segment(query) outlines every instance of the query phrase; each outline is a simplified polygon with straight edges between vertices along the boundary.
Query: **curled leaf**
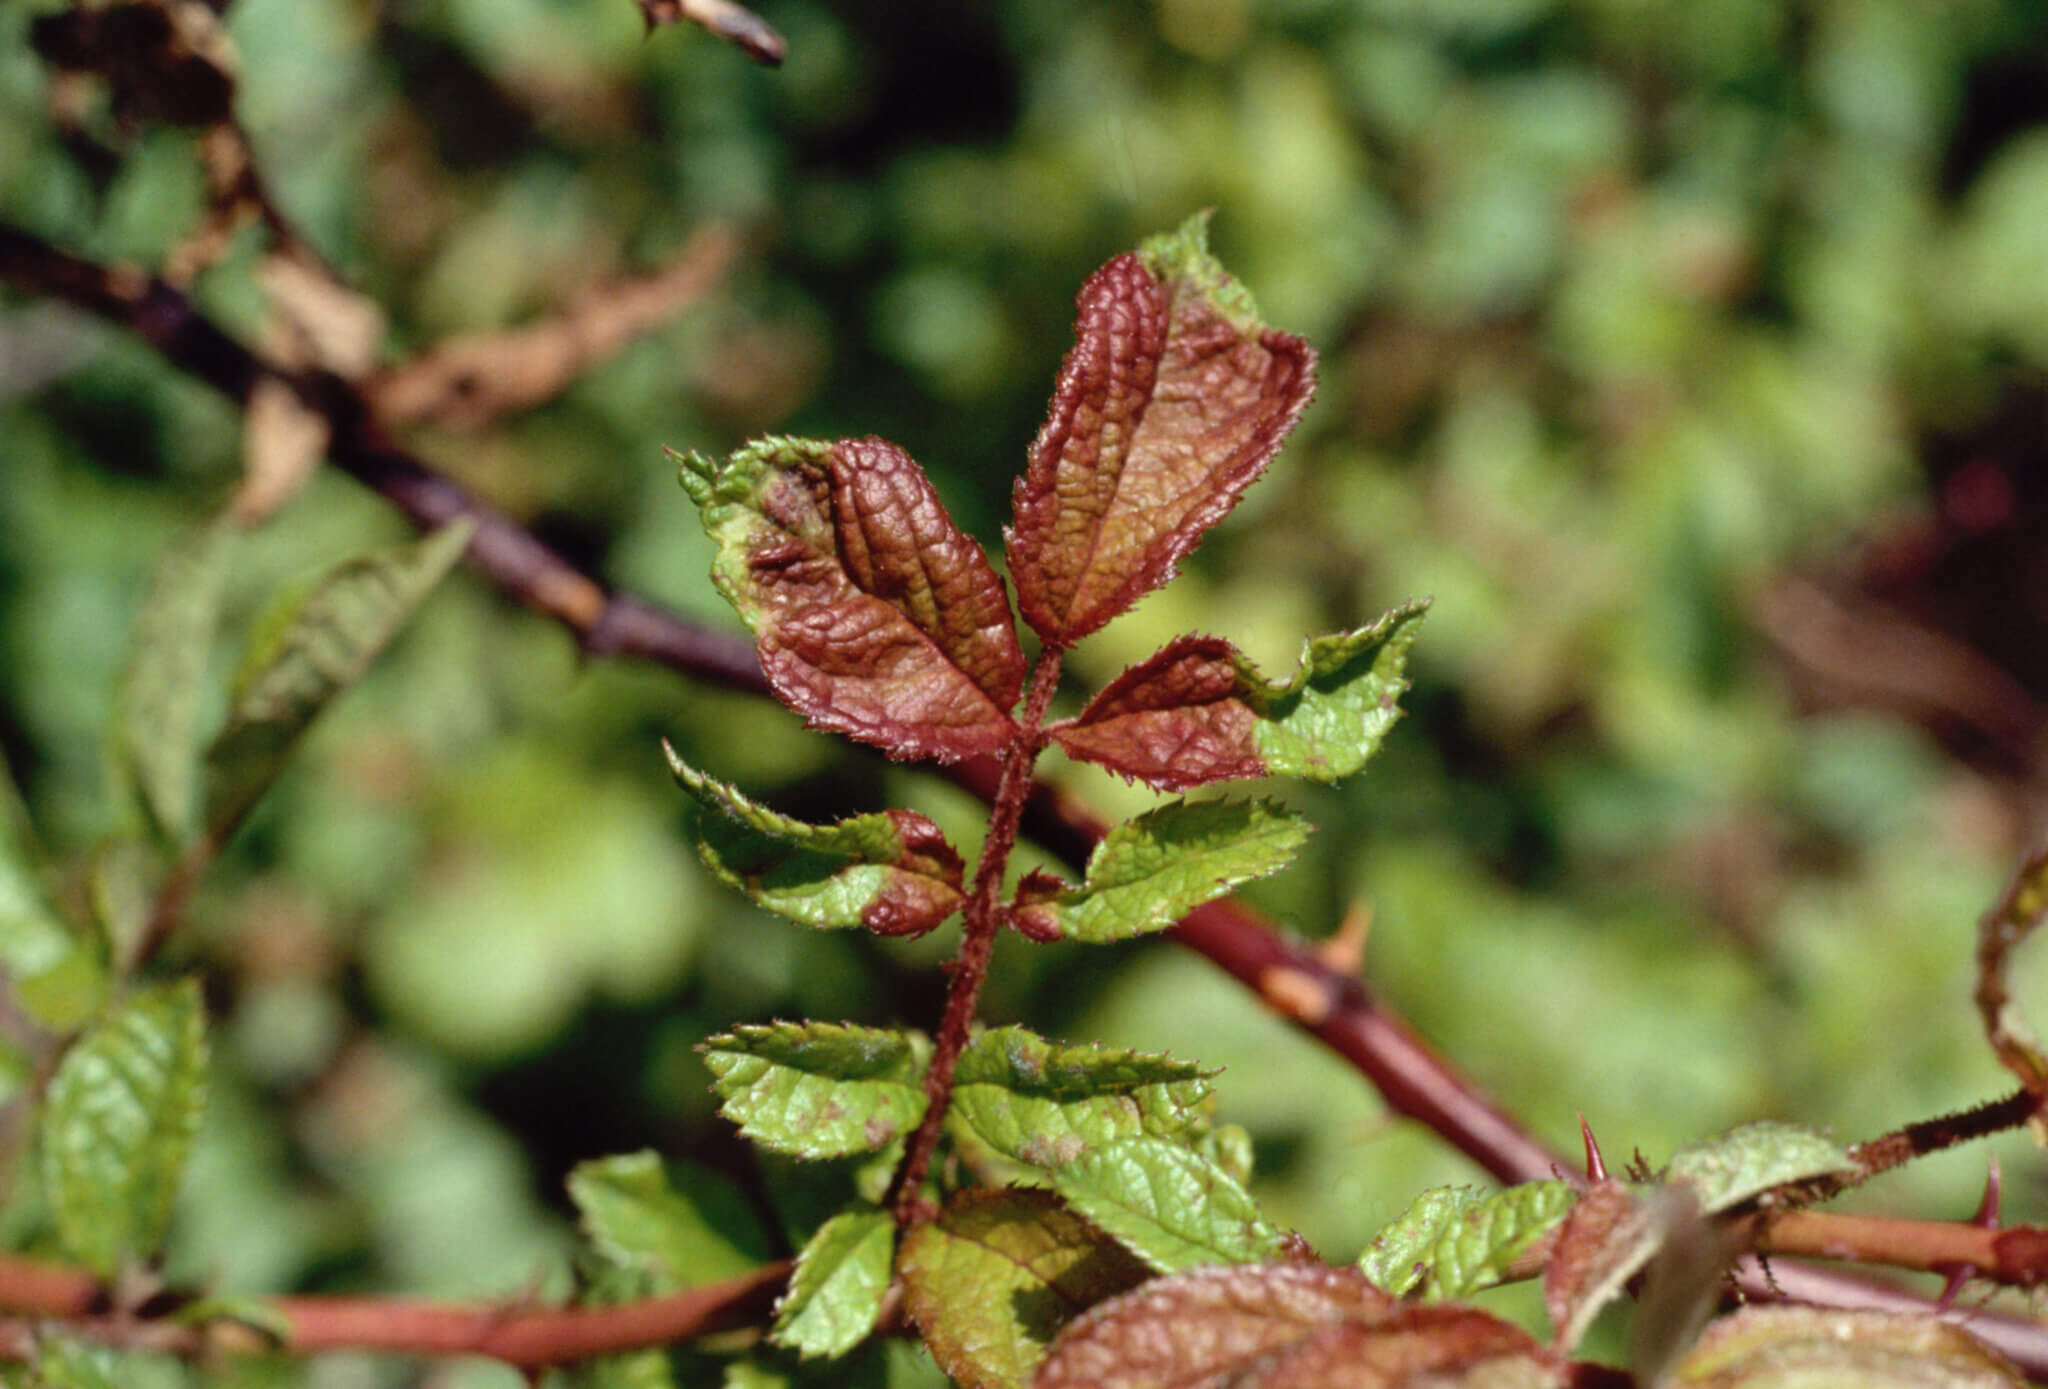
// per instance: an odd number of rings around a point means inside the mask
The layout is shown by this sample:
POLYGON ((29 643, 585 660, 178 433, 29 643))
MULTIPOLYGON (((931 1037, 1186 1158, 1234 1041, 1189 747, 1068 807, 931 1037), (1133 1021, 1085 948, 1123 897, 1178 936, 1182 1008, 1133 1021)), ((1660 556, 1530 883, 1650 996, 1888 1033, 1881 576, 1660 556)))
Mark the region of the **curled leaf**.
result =
POLYGON ((1092 852, 1082 886, 1059 896, 1016 906, 1011 915, 1032 936, 1104 943, 1167 928, 1195 907, 1285 867, 1311 830, 1305 818, 1267 801, 1173 802, 1113 828, 1092 852))
POLYGON ((1544 1302, 1556 1331, 1556 1346, 1567 1350, 1577 1345, 1596 1315, 1657 1252, 1676 1221, 1688 1216, 1698 1219, 1698 1208, 1681 1189, 1650 1188, 1638 1191, 1609 1179, 1588 1187, 1561 1226, 1544 1273, 1544 1302))
POLYGON ((765 908, 811 927, 862 928, 884 935, 916 936, 937 926, 962 905, 963 860, 934 823, 922 814, 898 810, 855 816, 829 826, 814 825, 771 811, 722 782, 690 768, 665 741, 663 746, 676 780, 703 807, 695 825, 700 856, 713 873, 765 908))
POLYGON ((1096 271, 1079 293, 1075 341, 1060 372, 1048 418, 1032 446, 1027 471, 1015 487, 1007 550, 1022 614, 1048 646, 1070 647, 1172 577, 1176 565, 1232 507, 1277 451, 1312 395, 1315 353, 1304 341, 1261 325, 1250 297, 1208 253, 1205 213, 1096 271))
POLYGON ((1016 732, 1009 712, 1021 695, 1024 665, 1003 585, 978 545, 954 525, 922 470, 900 448, 878 439, 823 442, 769 437, 718 463, 695 454, 680 458, 682 480, 718 547, 712 578, 756 636, 764 670, 778 697, 812 723, 879 746, 896 758, 948 761, 1004 748, 1016 732))
POLYGON ((1220 780, 1282 774, 1329 782, 1363 768, 1399 716, 1398 697, 1406 689, 1405 662, 1427 603, 1418 601, 1395 609, 1367 628, 1309 640, 1296 673, 1287 682, 1268 682, 1231 643, 1215 637, 1182 637, 1114 679, 1076 718, 1051 727, 1053 736, 1068 754, 1168 791, 1220 780))

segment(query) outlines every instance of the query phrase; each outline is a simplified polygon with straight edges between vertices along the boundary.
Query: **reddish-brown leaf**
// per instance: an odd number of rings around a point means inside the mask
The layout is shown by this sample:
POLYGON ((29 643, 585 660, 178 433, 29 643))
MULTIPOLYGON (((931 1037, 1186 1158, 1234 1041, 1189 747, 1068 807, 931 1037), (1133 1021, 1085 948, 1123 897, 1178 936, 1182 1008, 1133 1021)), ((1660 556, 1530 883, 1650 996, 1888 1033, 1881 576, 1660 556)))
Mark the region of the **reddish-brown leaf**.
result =
POLYGON ((1239 652, 1221 638, 1192 636, 1177 639, 1152 657, 1122 673, 1090 702, 1078 718, 1054 728, 1054 737, 1070 756, 1102 765, 1163 790, 1178 791, 1216 781, 1262 776, 1267 769, 1252 740, 1258 715, 1242 696, 1239 652))
POLYGON ((1556 1344, 1566 1351, 1575 1346, 1601 1308, 1619 1294, 1625 1283, 1655 1255, 1674 1222, 1691 1201, 1674 1191, 1655 1189, 1636 1191, 1612 1179, 1590 1185, 1560 1228, 1544 1273, 1544 1305, 1557 1331, 1556 1344))
POLYGON ((682 460, 682 477, 719 549, 712 577, 756 634, 764 670, 779 696, 814 724, 878 745, 897 758, 949 760, 1003 749, 1016 732, 1009 713, 1021 693, 1024 664, 1003 586, 978 545, 954 525, 922 471, 900 448, 879 439, 818 442, 771 437, 717 464, 694 454, 682 460))
POLYGON ((1153 1281, 1099 1305, 1072 1323, 1053 1345, 1034 1382, 1035 1389, 1126 1389, 1232 1383, 1228 1376, 1293 1351, 1320 1332, 1350 1324, 1377 1322, 1391 1315, 1400 1305, 1354 1269, 1304 1263, 1216 1267, 1153 1281))
POLYGON ((1165 790, 1182 790, 1220 780, 1278 774, 1329 782, 1360 770, 1399 717, 1398 695, 1406 689, 1405 659, 1426 604, 1407 604, 1366 628, 1310 639, 1296 673, 1286 682, 1269 682, 1230 642, 1207 636, 1183 636, 1116 678, 1074 719, 1051 726, 1050 732, 1068 754, 1165 790))
POLYGON ((1263 326, 1249 297, 1207 253, 1205 214, 1101 268, 1079 294, 1076 340, 1063 365, 1050 410, 1014 494, 1014 524, 1007 536, 1010 565, 1024 617, 1048 645, 1067 648, 1170 579, 1176 564, 1232 507, 1278 449, 1312 395, 1315 353, 1303 340, 1263 326))

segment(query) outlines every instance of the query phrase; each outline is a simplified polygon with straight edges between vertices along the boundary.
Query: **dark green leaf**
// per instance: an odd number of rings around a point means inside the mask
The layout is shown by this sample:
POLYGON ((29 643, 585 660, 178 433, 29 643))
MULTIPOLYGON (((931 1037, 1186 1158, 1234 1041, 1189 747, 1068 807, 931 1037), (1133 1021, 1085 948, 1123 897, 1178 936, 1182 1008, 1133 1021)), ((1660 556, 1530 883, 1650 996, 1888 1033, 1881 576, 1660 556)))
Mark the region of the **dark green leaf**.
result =
POLYGON ((582 1162, 571 1172, 567 1184, 590 1240, 614 1263, 650 1273, 657 1291, 678 1289, 742 1274, 762 1264, 768 1256, 766 1239, 743 1197, 728 1180, 706 1170, 687 1167, 667 1168, 654 1152, 645 1151, 582 1162))
POLYGON ((303 598, 272 615, 254 638, 237 677, 228 722, 207 753, 206 831, 215 840, 228 835, 281 771, 298 738, 333 698, 354 685, 461 555, 474 526, 463 519, 414 544, 347 561, 325 574, 303 598))
POLYGON ((804 1356, 839 1357, 867 1338, 879 1319, 891 1277, 896 1230, 893 1216, 886 1210, 855 1207, 827 1221, 802 1248, 787 1293, 778 1308, 772 1339, 778 1344, 798 1351, 804 1356))
POLYGON ((173 543, 160 558, 137 616, 118 695, 118 748, 144 807, 161 836, 173 844, 184 844, 192 835, 198 767, 197 718, 207 686, 208 665, 224 592, 234 528, 224 517, 173 543))
POLYGON ((184 980, 132 996, 107 1014, 69 1049, 51 1081, 41 1119, 41 1175, 59 1237, 68 1254, 104 1276, 112 1276, 126 1259, 153 1253, 166 1227, 205 1105, 206 1057, 205 1017, 196 981, 184 980))
POLYGON ((817 826, 775 813, 725 784, 692 769, 664 742, 663 746, 675 778, 701 807, 694 826, 702 859, 712 872, 765 908, 806 925, 822 928, 862 928, 886 935, 917 935, 936 927, 962 905, 962 859, 931 820, 913 812, 895 810, 852 817, 829 826, 817 826))
POLYGON ((1219 1166, 1176 1143, 1140 1136, 1100 1146, 1052 1171, 1053 1186, 1087 1220, 1160 1272, 1175 1272, 1214 1263, 1254 1263, 1279 1258, 1285 1251, 1285 1236, 1263 1219, 1249 1194, 1219 1166))
POLYGON ((701 1046, 724 1103, 720 1112, 739 1125, 746 1137, 774 1150, 805 1158, 837 1157, 883 1148, 917 1126, 928 1103, 922 1081, 930 1044, 915 1035, 847 1025, 778 1023, 740 1027, 701 1046))
POLYGON ((1273 802, 1256 801, 1173 802, 1111 829, 1091 854, 1083 884, 1071 893, 1015 908, 1034 935, 1101 944, 1168 928, 1194 908, 1286 866, 1311 830, 1305 819, 1273 802))

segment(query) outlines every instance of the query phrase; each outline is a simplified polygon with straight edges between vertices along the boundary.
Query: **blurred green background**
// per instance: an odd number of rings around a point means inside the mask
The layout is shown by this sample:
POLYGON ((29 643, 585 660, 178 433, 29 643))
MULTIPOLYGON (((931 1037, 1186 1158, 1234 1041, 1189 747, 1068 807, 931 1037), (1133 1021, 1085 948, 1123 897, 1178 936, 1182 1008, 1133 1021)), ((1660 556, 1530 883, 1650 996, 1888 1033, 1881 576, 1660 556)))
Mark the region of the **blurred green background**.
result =
MULTIPOLYGON (((961 523, 992 544, 1071 327, 1072 294, 1095 264, 1211 205, 1214 246, 1266 312, 1323 353, 1320 396, 1279 462, 1168 588, 1073 655, 1070 699, 1189 627, 1226 635, 1277 672, 1303 639, 1430 593, 1407 720, 1366 775, 1336 790, 1273 785, 1321 827, 1299 866, 1250 895, 1305 938, 1371 904, 1370 984, 1542 1136, 1572 1149, 1582 1112, 1610 1149, 1661 1162, 1675 1144, 1754 1117, 1802 1118, 1851 1141, 2003 1091, 1969 1006, 1973 926, 2038 817, 2048 637, 2048 4, 1729 0, 766 0, 790 58, 769 71, 694 29, 644 34, 629 0, 235 0, 240 112, 282 206, 388 317, 387 362, 456 332, 522 323, 724 221, 747 248, 712 296, 534 412, 485 433, 415 432, 417 451, 610 581, 735 626, 705 579, 710 552, 661 446, 722 451, 759 432, 890 436, 926 465, 961 523)), ((572 1233, 561 1178, 578 1160, 647 1145, 721 1169, 761 1203, 763 1176, 714 1114, 694 1042, 737 1020, 800 1016, 931 1025, 951 935, 907 945, 810 934, 753 910, 698 870, 655 741, 797 814, 912 804, 972 842, 976 808, 934 779, 802 730, 793 715, 649 669, 579 661, 566 635, 459 573, 367 681, 334 711, 199 896, 172 961, 205 969, 219 1033, 213 1108, 176 1227, 174 1269, 233 1289, 370 1288, 467 1295, 564 1286, 572 1233)), ((127 828, 102 766, 114 684, 147 567, 234 488, 238 416, 125 336, 15 295, 0 301, 0 741, 47 843, 77 855, 127 828)), ((1343 1260, 1424 1186, 1475 1172, 1200 959, 1157 943, 1110 950, 1004 948, 985 1016, 1221 1064, 1222 1115, 1252 1129, 1270 1211, 1343 1260)), ((0 215, 83 254, 156 265, 204 203, 189 133, 115 130, 119 167, 97 169, 59 141, 26 28, 47 3, 0 8, 0 215)), ((325 475, 238 550, 228 627, 245 627, 276 589, 406 527, 345 477, 325 475)), ((250 1383, 514 1385, 508 1371, 342 1360, 241 1370, 250 1383)), ((1885 1180, 1862 1203, 1932 1216, 1967 1215, 1983 1175, 1980 1149, 1885 1180)), ((238 332, 261 320, 255 231, 196 290, 238 332)), ((2048 1168, 2022 1140, 2003 1145, 2013 1218, 2048 1214, 2048 1168)), ((1047 761, 1107 812, 1142 809, 1142 792, 1047 761)))

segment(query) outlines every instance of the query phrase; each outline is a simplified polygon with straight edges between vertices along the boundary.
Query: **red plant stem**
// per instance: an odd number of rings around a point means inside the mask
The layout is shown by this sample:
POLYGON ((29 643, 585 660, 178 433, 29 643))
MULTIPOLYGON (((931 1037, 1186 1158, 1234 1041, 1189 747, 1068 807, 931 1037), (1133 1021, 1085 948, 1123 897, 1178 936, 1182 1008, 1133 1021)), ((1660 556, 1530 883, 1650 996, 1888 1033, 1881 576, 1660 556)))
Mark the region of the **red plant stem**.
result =
POLYGON ((900 1223, 907 1224, 926 1215, 920 1189, 940 1136, 959 1054, 966 1045, 997 935, 1003 920, 999 899, 1009 857, 1015 846, 1024 810, 1032 791, 1034 763, 1045 745, 1044 718, 1061 673, 1062 652, 1048 646, 1034 671, 1018 724, 1018 733, 1007 751, 992 801, 988 829, 965 914, 961 948, 949 967, 951 977, 943 1017, 925 1080, 927 1110, 907 1149, 888 1198, 900 1223))

